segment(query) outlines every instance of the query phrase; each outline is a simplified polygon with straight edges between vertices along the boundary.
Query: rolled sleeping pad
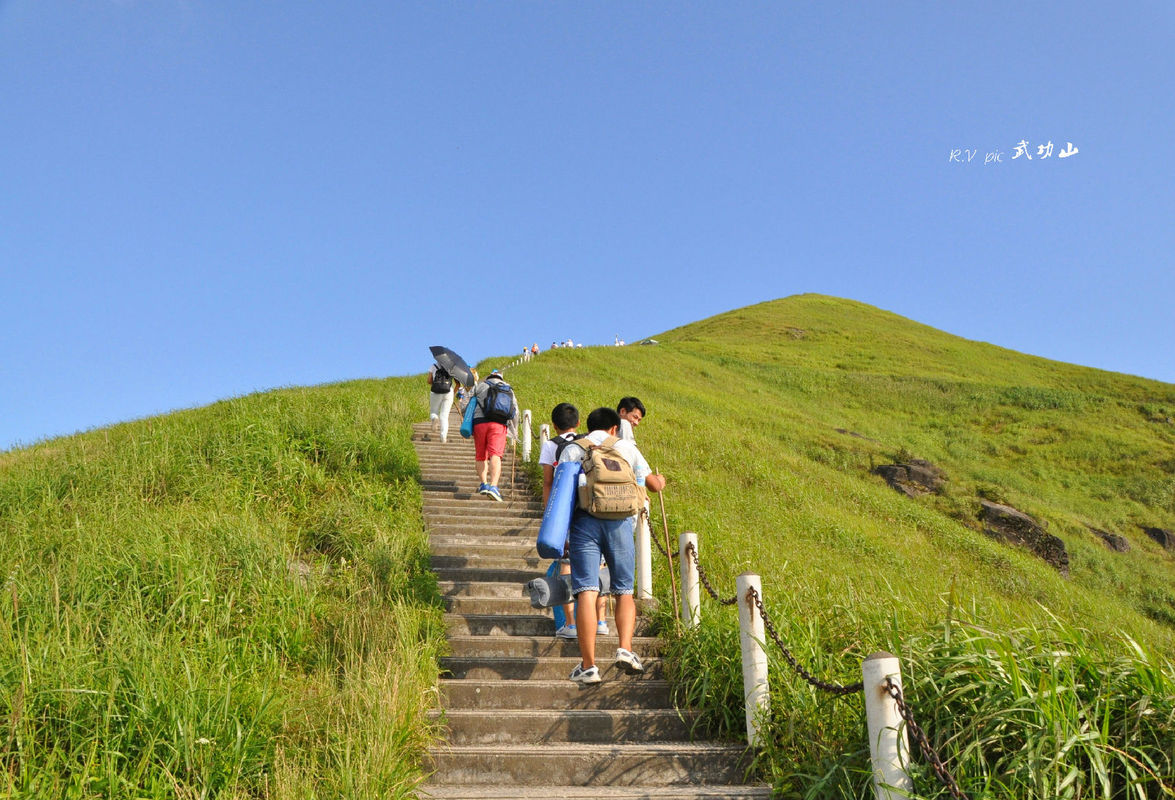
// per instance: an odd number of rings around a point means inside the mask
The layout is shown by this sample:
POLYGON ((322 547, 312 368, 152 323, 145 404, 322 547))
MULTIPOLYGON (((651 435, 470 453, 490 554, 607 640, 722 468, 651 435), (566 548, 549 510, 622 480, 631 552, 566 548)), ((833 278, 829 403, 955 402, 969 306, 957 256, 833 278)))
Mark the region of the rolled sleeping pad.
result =
POLYGON ((524 584, 523 591, 530 595, 530 603, 533 608, 543 608, 558 607, 572 601, 570 575, 556 575, 552 577, 542 575, 524 584))
MULTIPOLYGON (((554 608, 561 614, 561 606, 573 601, 571 579, 570 575, 551 574, 550 569, 546 575, 535 578, 523 585, 523 594, 529 594, 532 608, 554 608)), ((600 594, 609 594, 609 573, 606 567, 602 567, 600 573, 600 594)), ((556 622, 558 627, 562 627, 562 624, 557 617, 556 622)))
POLYGON ((566 462, 556 465, 549 499, 541 522, 536 545, 539 557, 557 559, 562 557, 567 540, 569 527, 576 500, 578 479, 582 466, 576 462, 566 462))

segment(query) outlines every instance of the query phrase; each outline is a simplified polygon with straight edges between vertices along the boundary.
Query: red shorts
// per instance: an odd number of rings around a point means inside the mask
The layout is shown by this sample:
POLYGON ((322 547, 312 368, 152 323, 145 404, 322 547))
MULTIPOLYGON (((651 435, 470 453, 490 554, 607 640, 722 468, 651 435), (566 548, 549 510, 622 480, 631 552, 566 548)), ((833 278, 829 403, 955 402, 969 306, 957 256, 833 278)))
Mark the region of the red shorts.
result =
POLYGON ((482 422, 475 425, 473 432, 476 451, 475 461, 486 461, 491 456, 503 456, 507 435, 507 427, 504 423, 492 422, 482 422))

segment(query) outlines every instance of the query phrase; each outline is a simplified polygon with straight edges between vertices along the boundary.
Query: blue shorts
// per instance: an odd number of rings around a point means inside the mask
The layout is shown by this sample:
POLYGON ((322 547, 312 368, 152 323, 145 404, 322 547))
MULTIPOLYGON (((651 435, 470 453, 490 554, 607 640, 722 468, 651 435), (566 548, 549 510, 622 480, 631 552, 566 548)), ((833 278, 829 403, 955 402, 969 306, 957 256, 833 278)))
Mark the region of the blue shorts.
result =
POLYGON ((612 595, 631 595, 634 591, 635 553, 633 517, 617 520, 598 519, 580 510, 576 510, 571 521, 569 539, 572 592, 574 596, 584 591, 599 591, 601 556, 609 568, 612 595))

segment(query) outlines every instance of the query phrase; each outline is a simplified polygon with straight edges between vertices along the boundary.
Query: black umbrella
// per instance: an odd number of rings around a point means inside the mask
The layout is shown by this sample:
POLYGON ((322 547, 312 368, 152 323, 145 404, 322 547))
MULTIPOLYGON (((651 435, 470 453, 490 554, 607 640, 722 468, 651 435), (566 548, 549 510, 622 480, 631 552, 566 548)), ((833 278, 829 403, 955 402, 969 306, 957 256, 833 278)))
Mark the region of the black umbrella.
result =
POLYGON ((467 388, 473 388, 475 381, 471 369, 462 357, 447 347, 439 346, 431 346, 430 350, 438 365, 447 371, 450 375, 467 388))

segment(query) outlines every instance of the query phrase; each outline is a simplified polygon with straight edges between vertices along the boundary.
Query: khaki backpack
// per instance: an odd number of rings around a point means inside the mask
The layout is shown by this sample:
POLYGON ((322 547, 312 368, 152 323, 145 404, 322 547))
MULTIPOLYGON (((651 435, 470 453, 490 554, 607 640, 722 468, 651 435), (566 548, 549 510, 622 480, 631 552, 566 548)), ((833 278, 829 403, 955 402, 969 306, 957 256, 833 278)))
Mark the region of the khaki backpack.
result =
POLYGON ((621 440, 613 435, 597 445, 586 439, 579 439, 574 443, 585 449, 585 456, 582 462, 582 470, 586 480, 578 489, 578 507, 593 516, 602 519, 623 519, 637 514, 645 507, 646 493, 643 486, 638 485, 635 474, 628 461, 613 447, 621 440))

